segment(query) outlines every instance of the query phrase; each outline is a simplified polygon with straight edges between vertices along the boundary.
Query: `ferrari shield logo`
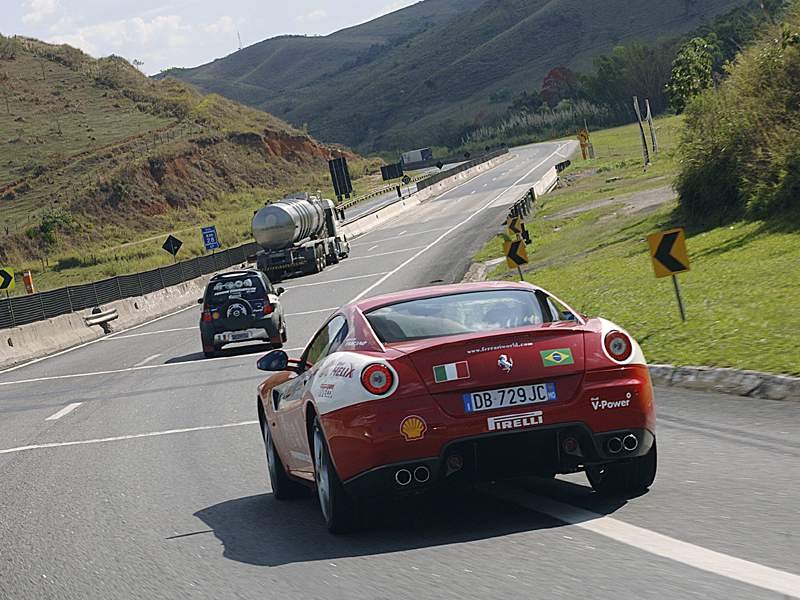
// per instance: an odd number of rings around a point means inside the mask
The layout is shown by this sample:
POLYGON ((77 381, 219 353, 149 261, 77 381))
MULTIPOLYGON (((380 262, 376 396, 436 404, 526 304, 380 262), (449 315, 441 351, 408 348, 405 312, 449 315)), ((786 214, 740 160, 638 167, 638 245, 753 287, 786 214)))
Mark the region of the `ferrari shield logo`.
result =
POLYGON ((514 365, 513 360, 504 354, 499 357, 498 363, 498 367, 502 369, 506 373, 510 373, 512 370, 514 365))

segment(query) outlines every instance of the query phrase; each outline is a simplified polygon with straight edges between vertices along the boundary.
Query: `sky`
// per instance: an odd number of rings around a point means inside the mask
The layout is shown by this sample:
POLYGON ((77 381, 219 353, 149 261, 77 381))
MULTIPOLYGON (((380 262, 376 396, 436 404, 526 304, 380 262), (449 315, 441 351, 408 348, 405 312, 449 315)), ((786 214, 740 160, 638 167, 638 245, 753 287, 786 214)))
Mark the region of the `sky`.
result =
POLYGON ((20 34, 53 43, 66 43, 79 48, 96 57, 114 54, 144 62, 142 69, 150 75, 167 68, 195 66, 230 54, 238 48, 238 33, 244 46, 281 34, 326 35, 343 28, 363 22, 412 4, 418 0, 223 0, 0 0, 0 33, 7 35, 20 34))

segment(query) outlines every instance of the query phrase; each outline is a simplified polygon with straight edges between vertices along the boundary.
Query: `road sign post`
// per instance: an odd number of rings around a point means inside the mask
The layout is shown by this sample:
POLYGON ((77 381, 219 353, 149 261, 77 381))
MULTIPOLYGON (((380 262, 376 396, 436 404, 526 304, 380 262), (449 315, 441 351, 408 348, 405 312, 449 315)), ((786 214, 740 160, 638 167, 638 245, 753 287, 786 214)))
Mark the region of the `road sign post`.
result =
POLYGON ((212 226, 202 228, 202 232, 204 244, 206 251, 214 251, 220 248, 221 246, 216 228, 212 224, 212 226))
POLYGON ((169 235, 162 248, 173 256, 174 262, 177 262, 177 254, 182 246, 183 242, 177 238, 171 235, 169 235))
POLYGON ((520 277, 520 281, 524 280, 523 272, 522 272, 521 266, 529 264, 527 249, 523 240, 517 239, 504 242, 504 253, 506 257, 508 269, 516 267, 520 277))
POLYGON ((648 235, 648 242, 655 275, 657 278, 672 277, 682 321, 687 321, 685 308, 676 274, 690 271, 690 262, 686 246, 686 240, 685 229, 677 228, 669 231, 648 235))
POLYGON ((0 290, 6 291, 7 293, 15 289, 15 275, 14 270, 10 269, 11 268, 0 267, 0 290))

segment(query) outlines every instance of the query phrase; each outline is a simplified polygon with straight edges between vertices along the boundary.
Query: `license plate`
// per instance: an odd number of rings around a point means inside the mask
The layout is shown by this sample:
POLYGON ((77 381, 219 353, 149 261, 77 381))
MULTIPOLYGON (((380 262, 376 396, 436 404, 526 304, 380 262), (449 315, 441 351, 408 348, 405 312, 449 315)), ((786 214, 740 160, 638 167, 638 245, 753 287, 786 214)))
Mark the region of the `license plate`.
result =
POLYGON ((526 385, 480 392, 465 393, 463 397, 465 412, 471 413, 518 406, 557 401, 556 387, 554 383, 544 383, 540 384, 526 385))
POLYGON ((250 332, 244 331, 246 332, 238 332, 230 334, 229 337, 231 342, 235 342, 249 340, 251 336, 250 332))

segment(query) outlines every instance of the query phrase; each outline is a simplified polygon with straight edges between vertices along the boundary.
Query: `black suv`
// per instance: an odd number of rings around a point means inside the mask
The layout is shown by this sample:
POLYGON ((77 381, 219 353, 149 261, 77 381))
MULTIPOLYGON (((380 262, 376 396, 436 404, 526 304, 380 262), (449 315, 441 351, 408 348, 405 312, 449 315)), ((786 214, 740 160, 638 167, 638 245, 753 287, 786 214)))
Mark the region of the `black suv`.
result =
POLYGON ((273 348, 280 348, 287 340, 286 327, 283 310, 278 297, 284 293, 283 287, 276 288, 263 273, 255 270, 243 270, 217 274, 209 281, 203 298, 199 299, 198 303, 203 305, 200 324, 203 352, 206 357, 213 357, 226 344, 256 340, 261 340, 271 343, 273 348))

